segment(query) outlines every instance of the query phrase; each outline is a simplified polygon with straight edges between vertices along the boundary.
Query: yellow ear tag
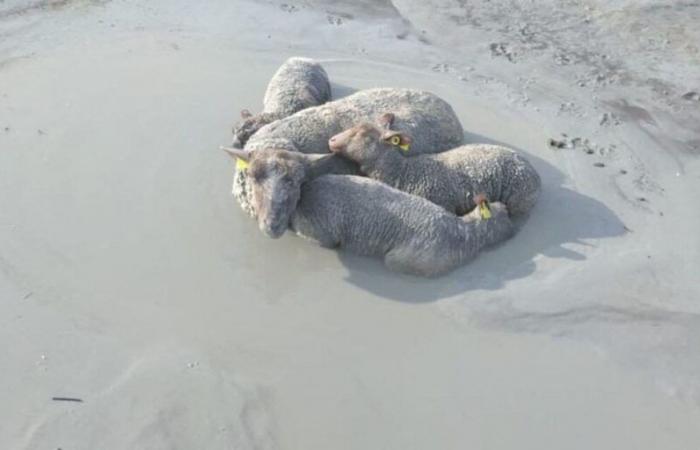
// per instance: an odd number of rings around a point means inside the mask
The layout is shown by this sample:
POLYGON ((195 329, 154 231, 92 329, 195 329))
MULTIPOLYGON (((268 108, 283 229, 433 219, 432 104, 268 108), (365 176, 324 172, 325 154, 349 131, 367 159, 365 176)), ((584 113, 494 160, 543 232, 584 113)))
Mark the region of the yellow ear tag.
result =
POLYGON ((237 158, 236 161, 236 169, 239 170, 244 170, 248 168, 248 162, 240 158, 237 158))
POLYGON ((491 212, 487 201, 484 201, 479 204, 479 208, 480 214, 482 219, 487 220, 491 218, 491 212))
POLYGON ((409 149, 409 144, 401 144, 401 137, 397 135, 391 137, 390 141, 392 145, 399 147, 400 149, 404 151, 408 151, 409 149))

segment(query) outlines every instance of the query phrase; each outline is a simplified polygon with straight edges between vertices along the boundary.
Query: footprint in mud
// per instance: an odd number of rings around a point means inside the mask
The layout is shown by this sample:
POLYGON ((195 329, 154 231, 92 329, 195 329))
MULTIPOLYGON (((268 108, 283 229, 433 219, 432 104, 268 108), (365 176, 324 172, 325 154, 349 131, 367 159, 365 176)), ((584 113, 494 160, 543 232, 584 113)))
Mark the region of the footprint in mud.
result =
POLYGON ((607 146, 598 145, 586 138, 576 137, 570 137, 563 132, 560 139, 551 138, 547 141, 549 146, 554 149, 567 149, 580 150, 589 155, 597 154, 603 156, 613 153, 617 148, 615 144, 611 144, 607 146))
POLYGON ((599 126, 617 126, 622 123, 619 117, 613 113, 605 112, 600 116, 599 121, 599 126))
POLYGON ((344 21, 342 17, 331 14, 327 14, 326 18, 329 24, 337 26, 341 26, 342 25, 344 21))
POLYGON ((574 58, 570 55, 564 52, 558 52, 553 54, 553 58, 556 64, 564 66, 567 65, 574 63, 574 58))
POLYGON ((451 73, 456 71, 453 67, 446 63, 437 63, 432 66, 431 69, 433 72, 442 73, 451 73))
POLYGON ((555 113, 558 115, 566 114, 577 117, 582 117, 585 115, 581 106, 573 102, 569 101, 570 102, 565 102, 560 104, 557 112, 555 113))
POLYGON ((682 98, 685 100, 692 101, 696 101, 700 102, 700 93, 694 91, 690 91, 682 95, 682 98))
POLYGON ((493 57, 505 57, 509 62, 515 63, 518 56, 516 51, 511 48, 509 44, 504 42, 498 43, 491 43, 489 47, 493 57))
POLYGON ((291 13, 298 12, 299 10, 300 9, 296 6, 291 4, 283 3, 280 5, 280 9, 281 9, 286 12, 291 13))

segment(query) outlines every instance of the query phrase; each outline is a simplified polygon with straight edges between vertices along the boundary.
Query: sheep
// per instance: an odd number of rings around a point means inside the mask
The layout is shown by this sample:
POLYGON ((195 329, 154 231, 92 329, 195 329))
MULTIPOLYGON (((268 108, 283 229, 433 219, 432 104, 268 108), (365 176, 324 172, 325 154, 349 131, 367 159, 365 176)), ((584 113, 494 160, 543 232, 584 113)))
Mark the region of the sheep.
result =
POLYGON ((241 194, 245 196, 244 210, 252 217, 257 219, 260 230, 271 238, 278 238, 287 230, 291 216, 300 197, 302 184, 322 175, 331 174, 357 174, 357 167, 348 160, 328 153, 322 154, 307 154, 279 149, 263 149, 252 152, 240 149, 220 147, 236 159, 238 168, 234 181, 247 180, 238 186, 246 190, 241 194), (242 164, 245 168, 241 169, 242 164))
POLYGON ((248 150, 255 150, 263 148, 279 148, 306 153, 329 153, 328 142, 330 137, 360 122, 379 120, 382 126, 409 133, 413 136, 413 145, 409 154, 432 153, 447 150, 463 143, 463 130, 458 118, 449 104, 434 94, 424 91, 410 89, 376 88, 360 91, 347 97, 318 106, 305 109, 263 127, 249 139, 244 148, 248 150))
POLYGON ((524 215, 532 209, 539 195, 541 183, 538 173, 526 159, 514 151, 499 145, 479 144, 466 145, 437 154, 426 154, 407 158, 398 147, 410 145, 411 138, 404 133, 380 128, 370 123, 364 123, 349 129, 331 138, 329 144, 331 151, 358 164, 362 174, 401 190, 427 199, 453 213, 461 216, 475 207, 474 197, 476 193, 483 192, 492 200, 504 203, 512 216, 524 215))
POLYGON ((252 115, 247 109, 241 110, 241 120, 233 126, 234 141, 233 147, 241 147, 245 145, 249 138, 265 125, 293 114, 306 108, 323 104, 331 100, 331 87, 327 73, 319 63, 309 58, 293 57, 285 61, 271 78, 263 99, 263 110, 260 114, 252 115))
MULTIPOLYGON (((316 154, 329 153, 328 141, 334 135, 361 121, 376 120, 381 127, 410 132, 413 137, 413 143, 407 154, 433 153, 446 150, 461 144, 464 138, 463 130, 458 118, 449 104, 432 93, 410 89, 376 88, 361 91, 347 97, 318 106, 306 109, 261 128, 247 143, 244 149, 243 160, 249 155, 261 150, 270 149, 316 154)), ((250 202, 250 191, 244 163, 239 163, 234 177, 233 194, 242 207, 252 218, 256 216, 250 202)), ((307 180, 303 173, 288 177, 294 181, 289 189, 299 192, 301 180, 307 180)))
MULTIPOLYGON (((380 182, 364 177, 348 175, 326 175, 315 178, 304 184, 290 221, 290 229, 298 235, 316 242, 327 248, 341 248, 360 255, 382 257, 386 266, 392 270, 418 276, 431 277, 442 275, 475 258, 481 249, 500 243, 513 235, 514 229, 505 206, 499 202, 490 205, 491 218, 483 216, 480 208, 476 208, 466 216, 459 217, 424 199, 398 190, 380 182)), ((484 196, 478 201, 486 201, 484 196)), ((273 203, 272 208, 280 208, 273 203)), ((266 211, 272 215, 276 211, 266 211)))

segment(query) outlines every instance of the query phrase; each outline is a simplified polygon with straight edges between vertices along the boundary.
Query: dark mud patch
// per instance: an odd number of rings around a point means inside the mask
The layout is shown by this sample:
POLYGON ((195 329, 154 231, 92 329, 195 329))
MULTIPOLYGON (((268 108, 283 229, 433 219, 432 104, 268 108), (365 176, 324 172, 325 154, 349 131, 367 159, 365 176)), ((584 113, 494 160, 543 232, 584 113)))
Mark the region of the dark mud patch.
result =
POLYGON ((683 100, 691 101, 700 102, 700 93, 694 91, 690 91, 682 95, 683 100))
POLYGON ((291 13, 298 12, 300 8, 295 5, 286 3, 285 3, 280 4, 280 9, 285 12, 291 13))
POLYGON ((510 63, 515 63, 518 55, 516 51, 506 42, 502 42, 498 43, 490 43, 489 47, 492 57, 505 57, 510 63))
POLYGON ((564 133, 562 133, 560 138, 549 138, 548 143, 549 147, 553 149, 568 149, 581 151, 586 154, 591 155, 597 154, 600 156, 604 156, 615 151, 617 147, 613 143, 607 146, 599 145, 586 138, 578 137, 571 137, 564 133))

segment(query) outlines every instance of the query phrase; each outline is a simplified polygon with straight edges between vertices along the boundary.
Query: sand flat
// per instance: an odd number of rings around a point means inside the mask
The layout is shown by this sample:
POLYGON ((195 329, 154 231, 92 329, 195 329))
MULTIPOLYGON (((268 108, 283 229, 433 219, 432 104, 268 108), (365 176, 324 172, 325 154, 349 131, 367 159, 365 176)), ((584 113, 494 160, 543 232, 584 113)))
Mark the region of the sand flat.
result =
POLYGON ((682 97, 693 90, 693 7, 654 9, 656 2, 593 2, 588 9, 511 11, 504 20, 511 27, 494 26, 506 2, 466 9, 448 2, 341 3, 167 2, 8 2, 0 3, 0 331, 5 347, 0 364, 0 448, 122 449, 351 449, 696 448, 700 443, 698 282, 700 213, 692 205, 700 192, 695 99, 682 97), (390 273, 378 262, 317 248, 290 235, 274 242, 260 234, 230 196, 232 164, 216 147, 230 140, 229 127, 241 108, 258 109, 268 78, 287 56, 318 57, 327 69, 338 97, 362 88, 389 85, 429 89, 452 102, 471 141, 501 142, 525 152, 543 176, 544 189, 540 203, 517 237, 443 279, 426 281, 390 273), (632 39, 641 23, 652 43, 632 39), (572 148, 553 149, 547 143, 552 137, 572 148), (53 401, 52 397, 73 397, 83 402, 53 401))

